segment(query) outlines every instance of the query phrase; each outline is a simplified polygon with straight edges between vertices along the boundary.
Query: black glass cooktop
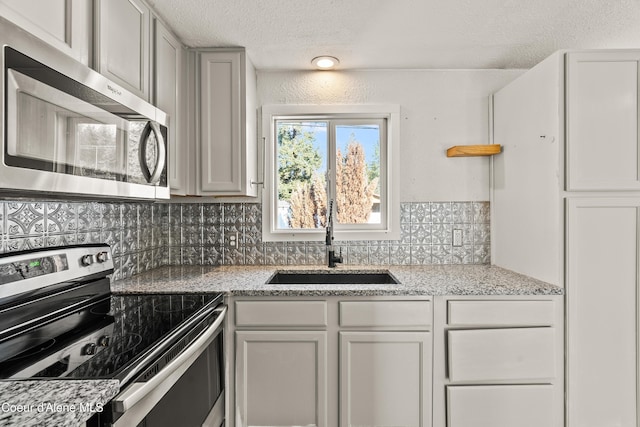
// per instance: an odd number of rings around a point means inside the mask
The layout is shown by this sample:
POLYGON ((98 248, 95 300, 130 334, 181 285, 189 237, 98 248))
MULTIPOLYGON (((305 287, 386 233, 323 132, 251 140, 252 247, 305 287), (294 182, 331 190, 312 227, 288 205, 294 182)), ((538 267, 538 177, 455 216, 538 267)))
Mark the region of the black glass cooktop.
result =
MULTIPOLYGON (((139 370, 149 354, 167 348, 187 335, 195 335, 213 321, 210 311, 221 302, 222 296, 217 294, 195 295, 146 294, 142 295, 106 295, 88 304, 82 294, 73 296, 82 302, 82 307, 67 310, 64 314, 39 320, 38 325, 12 335, 11 330, 5 332, 0 338, 0 379, 55 378, 87 379, 92 378, 114 378, 125 382, 130 379, 132 366, 139 370)), ((3 311, 0 306, 0 322, 22 317, 14 308, 3 311)))

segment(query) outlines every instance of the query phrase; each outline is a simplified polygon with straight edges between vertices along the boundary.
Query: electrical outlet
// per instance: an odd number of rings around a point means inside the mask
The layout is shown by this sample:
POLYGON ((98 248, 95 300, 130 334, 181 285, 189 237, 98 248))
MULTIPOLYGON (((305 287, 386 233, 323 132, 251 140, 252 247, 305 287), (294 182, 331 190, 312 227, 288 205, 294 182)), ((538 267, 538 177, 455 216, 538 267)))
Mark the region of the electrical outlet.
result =
POLYGON ((233 233, 229 233, 228 243, 229 247, 234 248, 238 247, 238 233, 236 232, 231 232, 233 233))
POLYGON ((452 238, 453 242, 452 246, 455 247, 461 247, 462 245, 463 233, 462 229, 453 229, 453 234, 452 238))

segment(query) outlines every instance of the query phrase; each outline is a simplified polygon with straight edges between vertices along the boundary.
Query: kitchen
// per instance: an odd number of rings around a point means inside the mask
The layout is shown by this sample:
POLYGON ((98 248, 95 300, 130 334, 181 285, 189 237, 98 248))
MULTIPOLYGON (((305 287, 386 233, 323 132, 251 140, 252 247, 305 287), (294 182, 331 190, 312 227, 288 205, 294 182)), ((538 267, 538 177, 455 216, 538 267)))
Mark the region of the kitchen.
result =
MULTIPOLYGON (((493 157, 446 158, 445 152, 450 146, 485 145, 492 141, 499 122, 490 108, 490 97, 560 48, 637 48, 637 4, 628 1, 613 8, 583 3, 573 11, 576 25, 563 39, 549 39, 529 48, 526 39, 514 42, 508 38, 520 21, 509 18, 513 5, 503 4, 499 12, 479 11, 468 4, 440 4, 439 15, 421 3, 396 14, 394 5, 382 4, 365 27, 361 22, 362 8, 336 15, 332 7, 301 9, 294 16, 318 15, 316 19, 283 24, 275 17, 287 16, 288 4, 261 4, 256 9, 228 6, 209 13, 199 3, 178 6, 171 2, 77 1, 29 5, 2 1, 1 14, 75 59, 93 67, 116 84, 159 107, 169 115, 168 140, 185 142, 167 147, 172 201, 154 203, 86 197, 50 198, 11 193, 2 203, 2 249, 4 253, 74 244, 109 244, 113 255, 113 290, 128 292, 156 291, 195 292, 179 280, 146 288, 136 280, 159 267, 171 265, 212 266, 213 276, 203 273, 209 289, 228 292, 227 351, 237 345, 233 335, 245 338, 249 349, 256 333, 296 331, 299 336, 324 336, 328 370, 337 370, 342 339, 408 332, 434 359, 420 390, 420 411, 408 421, 384 417, 367 421, 367 411, 354 412, 353 419, 345 419, 342 379, 328 373, 325 383, 313 378, 313 392, 327 397, 302 417, 308 425, 475 425, 454 407, 469 407, 468 386, 490 388, 482 397, 499 401, 505 395, 490 392, 534 383, 533 394, 543 389, 541 405, 553 406, 550 425, 585 426, 609 425, 592 414, 583 419, 563 408, 563 308, 562 289, 515 277, 531 286, 527 292, 502 288, 502 293, 462 284, 455 293, 459 271, 484 271, 491 262, 563 288, 561 215, 547 212, 553 237, 530 247, 513 237, 527 232, 525 241, 536 241, 536 209, 547 209, 542 203, 523 213, 528 201, 517 200, 512 217, 506 209, 495 212, 503 196, 490 181, 490 163, 510 162, 508 154, 518 152, 505 141, 503 153, 493 157), (336 268, 345 271, 359 265, 390 270, 404 287, 400 295, 374 287, 360 297, 353 289, 293 297, 273 285, 257 292, 242 289, 242 278, 251 283, 265 283, 275 268, 325 264, 325 230, 311 238, 271 241, 262 238, 268 223, 260 186, 250 183, 273 179, 267 170, 269 150, 264 150, 265 117, 251 121, 253 110, 281 105, 349 106, 384 105, 401 130, 400 166, 389 186, 389 217, 398 217, 394 238, 342 240, 337 229, 335 249, 343 251, 344 263, 336 268), (207 131, 201 102, 209 92, 198 90, 206 61, 231 53, 239 70, 241 97, 238 147, 251 154, 240 155, 239 191, 204 189, 199 176, 225 170, 230 161, 219 154, 230 147, 199 146, 207 131), (502 332, 533 330, 533 336, 521 345, 551 340, 555 352, 542 358, 556 368, 552 374, 510 377, 450 378, 444 368, 457 360, 445 360, 444 342, 464 344, 467 331, 491 340, 491 333, 502 332), (312 310, 301 325, 238 323, 239 307, 255 307, 261 298, 285 297, 322 307, 326 317, 311 325, 312 310), (515 303, 536 302, 545 314, 541 320, 469 323, 453 321, 454 307, 507 300, 517 294, 515 303), (387 306, 407 302, 429 318, 416 324, 348 326, 341 323, 347 309, 370 298, 387 306), (355 40, 353 48, 337 46, 328 53, 322 22, 333 19, 337 36, 355 40), (341 62, 336 72, 311 71, 311 58, 327 53, 337 56, 341 62), (451 288, 416 291, 412 282, 436 283, 440 271, 451 288), (489 38, 485 48, 461 49, 467 33, 489 38), (430 25, 434 30, 422 39, 410 38, 411 32, 430 25), (207 41, 198 40, 197 28, 207 34, 207 26, 218 29, 207 41), (388 18, 398 28, 396 36, 374 29, 386 27, 388 18), (462 246, 453 246, 453 230, 462 230, 462 246), (217 51, 211 46, 239 46, 247 50, 217 51), (206 16, 205 25, 194 20, 192 14, 206 16), (406 265, 419 265, 426 279, 406 265), (491 295, 487 301, 463 293, 491 295), (448 31, 445 44, 435 31, 448 31), (484 22, 500 22, 500 32, 484 22), (459 18, 455 25, 440 16, 459 18), (507 254, 532 251, 520 257, 507 254), (121 78, 122 73, 134 79, 128 82, 121 78), (542 388, 552 383, 550 394, 542 388), (258 44, 269 33, 271 38, 258 44)), ((227 372, 227 425, 288 425, 279 420, 259 421, 264 408, 241 403, 241 393, 232 391, 244 371, 227 372)), ((613 391, 621 384, 612 382, 606 392, 592 394, 585 399, 610 397, 607 416, 623 413, 618 425, 635 425, 637 392, 625 378, 626 401, 613 391)), ((560 8, 550 17, 543 5, 531 5, 518 12, 536 38, 565 21, 560 8)), ((561 126, 545 130, 535 138, 557 149, 561 126)), ((626 360, 620 375, 635 378, 633 361, 626 360)), ((554 208, 560 210, 561 195, 546 191, 554 208)), ((242 354, 227 353, 229 371, 242 354)), ((631 200, 633 188, 611 194, 631 200)), ((256 379, 248 392, 260 393, 262 385, 256 379)), ((561 164, 548 153, 547 164, 561 164)), ((633 331, 627 331, 632 343, 638 341, 633 331)), ((620 296, 621 304, 636 294, 620 296)), ((492 275, 493 284, 504 283, 492 275)))

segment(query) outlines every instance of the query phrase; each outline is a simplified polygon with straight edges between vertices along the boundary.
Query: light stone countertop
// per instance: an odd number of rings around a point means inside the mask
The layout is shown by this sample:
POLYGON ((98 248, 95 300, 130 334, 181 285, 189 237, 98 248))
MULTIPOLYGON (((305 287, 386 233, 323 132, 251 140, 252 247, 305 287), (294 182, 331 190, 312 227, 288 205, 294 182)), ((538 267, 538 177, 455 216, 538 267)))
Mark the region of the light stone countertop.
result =
POLYGON ((440 265, 418 266, 340 266, 332 270, 325 266, 314 265, 312 266, 170 266, 160 267, 130 278, 112 282, 112 291, 116 293, 196 293, 221 292, 234 296, 361 296, 456 295, 562 295, 564 289, 499 267, 484 265, 440 265), (347 271, 354 272, 361 271, 366 272, 389 271, 401 284, 368 285, 356 284, 326 285, 285 285, 281 284, 269 285, 265 284, 274 273, 281 270, 290 271, 326 271, 330 273, 347 271))
POLYGON ((0 426, 41 426, 62 427, 83 425, 96 412, 100 412, 103 406, 118 394, 119 388, 119 380, 104 379, 102 380, 52 380, 0 381, 0 426))
MULTIPOLYGON (((340 266, 332 270, 325 266, 315 265, 311 266, 170 266, 160 267, 124 280, 114 281, 111 286, 114 293, 195 293, 221 292, 234 296, 336 296, 479 295, 563 295, 562 288, 498 267, 485 265, 376 266, 340 266), (277 271, 289 271, 370 272, 389 271, 401 284, 369 285, 265 285, 266 281, 277 271)), ((42 381, 0 381, 0 404, 17 405, 35 405, 32 411, 22 412, 7 410, 0 406, 0 426, 71 426, 82 425, 93 413, 80 411, 80 405, 94 404, 94 408, 111 400, 119 392, 119 382, 115 380, 46 380, 42 381), (46 404, 75 405, 73 411, 68 407, 56 408, 46 404), (37 405, 43 403, 46 410, 39 412, 37 405)))

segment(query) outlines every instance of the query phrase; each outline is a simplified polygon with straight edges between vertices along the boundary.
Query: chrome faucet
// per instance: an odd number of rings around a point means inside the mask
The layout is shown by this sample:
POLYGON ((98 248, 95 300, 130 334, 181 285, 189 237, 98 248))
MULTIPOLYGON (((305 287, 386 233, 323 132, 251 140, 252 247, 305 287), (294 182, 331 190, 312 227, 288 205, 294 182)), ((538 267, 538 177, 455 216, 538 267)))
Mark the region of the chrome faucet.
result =
POLYGON ((326 228, 326 237, 325 241, 327 250, 328 267, 332 268, 336 268, 336 263, 343 263, 342 252, 342 248, 340 248, 340 254, 336 257, 333 245, 333 220, 332 216, 333 206, 333 200, 330 200, 329 205, 329 215, 326 228))

